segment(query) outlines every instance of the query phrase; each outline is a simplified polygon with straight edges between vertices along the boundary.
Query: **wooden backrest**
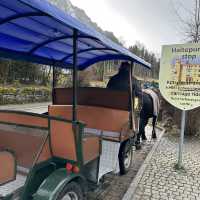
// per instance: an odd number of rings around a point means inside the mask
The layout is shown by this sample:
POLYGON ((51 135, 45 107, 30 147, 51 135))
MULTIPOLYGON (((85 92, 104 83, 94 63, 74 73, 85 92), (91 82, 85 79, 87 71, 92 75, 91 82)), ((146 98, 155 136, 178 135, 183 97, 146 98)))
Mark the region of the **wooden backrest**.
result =
POLYGON ((31 114, 20 112, 16 112, 4 111, 0 111, 0 122, 12 123, 25 125, 30 126, 35 126, 47 128, 48 126, 48 119, 43 117, 38 116, 40 115, 35 115, 31 113, 31 114))
MULTIPOLYGON (((53 156, 64 158, 70 160, 77 161, 76 152, 75 138, 72 125, 73 124, 61 121, 51 120, 51 145, 53 156)), ((53 109, 49 109, 49 115, 53 116, 57 116, 56 115, 52 110, 53 109)))
MULTIPOLYGON (((90 128, 100 129, 101 130, 112 131, 121 132, 122 128, 126 125, 129 119, 129 112, 127 111, 115 109, 101 107, 89 106, 85 106, 79 105, 77 110, 78 116, 78 120, 83 122, 87 124, 85 125, 90 128)), ((62 118, 71 119, 72 117, 72 106, 70 105, 53 105, 49 106, 49 111, 50 115, 64 117, 62 118)))
MULTIPOLYGON (((64 122, 52 121, 51 124, 51 145, 54 157, 55 156, 60 157, 71 160, 77 161, 77 156, 76 154, 77 150, 75 133, 73 131, 72 125, 73 124, 64 122)), ((98 137, 86 137, 88 138, 84 138, 81 142, 82 146, 82 150, 83 162, 86 163, 97 158, 100 154, 100 138, 98 137)), ((49 107, 48 111, 50 116, 54 116, 61 117, 65 119, 70 119, 68 118, 71 114, 71 106, 67 106, 65 105, 63 106, 49 106, 49 107)))
POLYGON ((15 180, 16 176, 16 162, 14 154, 6 150, 2 150, 1 152, 0 150, 0 185, 2 185, 9 182, 13 180, 15 180))
MULTIPOLYGON (((80 105, 84 105, 100 107, 111 108, 120 110, 124 110, 128 111, 129 109, 129 96, 128 92, 124 91, 120 91, 112 90, 105 88, 78 88, 78 104, 80 105)), ((72 99, 73 95, 72 91, 73 92, 71 88, 54 88, 53 93, 53 104, 56 105, 72 105, 73 100, 72 99)))

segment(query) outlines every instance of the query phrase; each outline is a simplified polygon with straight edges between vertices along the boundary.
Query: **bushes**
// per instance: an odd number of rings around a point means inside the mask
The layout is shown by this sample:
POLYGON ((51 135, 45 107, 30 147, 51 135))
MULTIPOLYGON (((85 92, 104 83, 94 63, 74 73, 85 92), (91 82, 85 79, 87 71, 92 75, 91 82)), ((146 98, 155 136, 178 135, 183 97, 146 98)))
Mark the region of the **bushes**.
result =
POLYGON ((51 98, 51 92, 50 88, 44 87, 23 87, 19 88, 9 87, 0 87, 0 105, 7 104, 19 104, 35 102, 49 101, 51 98))
POLYGON ((7 87, 9 88, 5 87, 0 87, 0 95, 6 95, 11 94, 16 95, 17 91, 17 89, 12 87, 7 87))

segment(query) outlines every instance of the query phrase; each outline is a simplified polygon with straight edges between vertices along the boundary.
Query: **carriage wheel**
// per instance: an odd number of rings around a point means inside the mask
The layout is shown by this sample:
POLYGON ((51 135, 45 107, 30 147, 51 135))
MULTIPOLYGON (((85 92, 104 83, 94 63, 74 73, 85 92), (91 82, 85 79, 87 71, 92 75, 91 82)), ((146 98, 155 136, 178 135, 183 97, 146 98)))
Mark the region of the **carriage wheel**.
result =
POLYGON ((120 174, 123 175, 127 173, 131 166, 133 154, 132 147, 129 140, 127 141, 122 143, 120 149, 118 157, 119 159, 120 174))
POLYGON ((81 200, 85 199, 83 197, 83 193, 81 188, 79 184, 75 182, 72 182, 66 185, 66 186, 60 195, 57 200, 81 200))

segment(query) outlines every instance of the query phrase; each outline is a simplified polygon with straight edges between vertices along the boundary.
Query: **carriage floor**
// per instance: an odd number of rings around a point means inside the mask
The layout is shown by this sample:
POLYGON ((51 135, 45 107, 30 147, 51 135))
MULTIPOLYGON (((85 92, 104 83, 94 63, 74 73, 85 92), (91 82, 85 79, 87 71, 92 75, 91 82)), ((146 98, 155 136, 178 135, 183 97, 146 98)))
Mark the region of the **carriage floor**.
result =
POLYGON ((28 176, 21 172, 18 172, 16 176, 16 179, 15 180, 1 186, 0 187, 0 199, 4 197, 8 197, 6 196, 13 194, 17 194, 24 185, 27 177, 28 176))

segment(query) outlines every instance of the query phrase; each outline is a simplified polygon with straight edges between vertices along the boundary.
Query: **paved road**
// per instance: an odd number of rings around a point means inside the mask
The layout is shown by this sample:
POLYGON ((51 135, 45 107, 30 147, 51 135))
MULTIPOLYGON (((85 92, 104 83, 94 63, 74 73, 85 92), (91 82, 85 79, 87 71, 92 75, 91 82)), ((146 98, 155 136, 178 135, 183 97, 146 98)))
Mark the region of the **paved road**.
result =
POLYGON ((184 163, 185 171, 175 171, 174 166, 177 161, 177 154, 178 138, 174 136, 166 136, 161 139, 158 147, 154 153, 152 158, 145 171, 141 180, 138 185, 133 199, 136 200, 196 200, 200 200, 200 145, 199 138, 196 137, 192 138, 186 138, 185 141, 183 159, 184 163))
MULTIPOLYGON (((148 131, 147 135, 148 141, 143 144, 142 149, 143 150, 135 151, 134 149, 134 156, 131 168, 129 172, 126 175, 122 176, 116 175, 111 173, 105 176, 104 181, 104 185, 96 191, 92 193, 89 194, 89 199, 87 200, 122 200, 124 195, 128 189, 131 183, 137 174, 137 173, 139 169, 143 163, 146 157, 156 141, 157 140, 151 140, 151 128, 149 128, 148 131)), ((158 130, 158 132, 157 130, 158 136, 162 132, 158 130)))
POLYGON ((46 102, 44 103, 37 103, 29 104, 13 105, 6 105, 0 106, 0 110, 14 110, 23 111, 36 113, 40 113, 40 114, 48 111, 48 105, 52 104, 50 102, 46 102))

